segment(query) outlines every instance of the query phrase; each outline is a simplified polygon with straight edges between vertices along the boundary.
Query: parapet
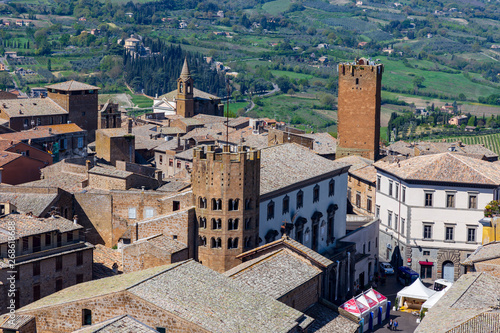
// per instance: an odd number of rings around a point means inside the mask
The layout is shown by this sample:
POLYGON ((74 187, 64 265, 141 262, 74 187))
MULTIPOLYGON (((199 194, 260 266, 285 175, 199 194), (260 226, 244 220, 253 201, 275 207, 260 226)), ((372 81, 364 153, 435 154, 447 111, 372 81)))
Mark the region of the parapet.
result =
POLYGON ((346 75, 346 73, 353 75, 356 70, 359 69, 363 70, 367 69, 372 72, 376 71, 377 74, 382 74, 384 69, 383 64, 364 58, 356 59, 352 62, 344 63, 339 63, 338 67, 338 71, 339 75, 346 75))
POLYGON ((259 150, 250 150, 250 148, 246 146, 238 146, 236 152, 232 152, 229 145, 224 145, 222 151, 218 146, 214 145, 207 145, 205 150, 203 147, 198 147, 194 148, 193 153, 193 160, 197 159, 202 160, 210 160, 221 161, 227 159, 223 157, 229 155, 229 160, 234 162, 238 162, 244 160, 260 160, 261 155, 259 150))

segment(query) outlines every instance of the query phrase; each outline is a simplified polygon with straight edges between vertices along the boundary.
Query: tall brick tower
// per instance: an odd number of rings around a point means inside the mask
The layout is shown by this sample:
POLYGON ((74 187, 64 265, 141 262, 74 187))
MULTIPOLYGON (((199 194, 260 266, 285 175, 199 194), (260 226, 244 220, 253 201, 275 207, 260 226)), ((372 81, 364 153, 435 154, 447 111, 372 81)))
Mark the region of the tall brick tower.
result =
POLYGON ((247 151, 243 146, 235 153, 229 152, 229 146, 224 146, 223 152, 216 152, 216 146, 208 146, 204 152, 201 148, 195 148, 193 154, 192 186, 196 202, 196 215, 198 226, 198 259, 204 265, 219 272, 224 272, 241 263, 235 256, 258 246, 259 228, 260 160, 260 151, 247 151))
POLYGON ((190 71, 187 63, 187 59, 185 59, 181 73, 181 74, 177 81, 177 89, 176 104, 177 114, 185 118, 194 116, 194 107, 193 80, 191 77, 190 71))
POLYGON ((68 112, 68 118, 71 122, 88 131, 88 139, 90 143, 95 140, 95 132, 97 128, 98 108, 98 93, 99 87, 94 86, 76 81, 72 80, 47 86, 46 87, 48 91, 47 97, 51 99, 68 112))
POLYGON ((375 161, 379 157, 380 123, 381 85, 383 69, 383 65, 370 62, 363 58, 351 63, 339 64, 338 111, 338 143, 336 156, 339 158, 351 155, 358 155, 375 161))

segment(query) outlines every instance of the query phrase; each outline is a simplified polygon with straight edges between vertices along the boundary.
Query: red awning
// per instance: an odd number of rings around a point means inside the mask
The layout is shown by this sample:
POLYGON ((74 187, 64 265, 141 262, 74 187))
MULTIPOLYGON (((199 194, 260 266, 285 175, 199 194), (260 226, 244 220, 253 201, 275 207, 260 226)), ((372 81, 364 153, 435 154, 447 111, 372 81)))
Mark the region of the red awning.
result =
POLYGON ((423 261, 419 261, 419 264, 425 266, 433 266, 433 262, 423 261))

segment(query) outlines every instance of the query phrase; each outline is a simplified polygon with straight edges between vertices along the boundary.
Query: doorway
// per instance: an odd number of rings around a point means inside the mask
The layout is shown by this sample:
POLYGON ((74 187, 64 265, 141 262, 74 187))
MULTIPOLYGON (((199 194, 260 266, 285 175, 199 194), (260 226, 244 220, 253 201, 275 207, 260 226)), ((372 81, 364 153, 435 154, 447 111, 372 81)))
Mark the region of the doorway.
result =
POLYGON ((454 280, 454 266, 453 262, 449 261, 445 261, 443 264, 443 269, 442 278, 448 281, 453 282, 454 280))

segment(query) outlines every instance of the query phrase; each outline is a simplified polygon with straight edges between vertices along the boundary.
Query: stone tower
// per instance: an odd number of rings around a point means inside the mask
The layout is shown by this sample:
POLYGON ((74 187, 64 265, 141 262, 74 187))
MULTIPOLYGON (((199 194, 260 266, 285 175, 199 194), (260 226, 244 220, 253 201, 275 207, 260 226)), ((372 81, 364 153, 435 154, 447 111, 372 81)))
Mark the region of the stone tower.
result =
POLYGON ((338 70, 339 74, 338 97, 338 143, 336 156, 339 158, 351 155, 358 155, 375 161, 379 155, 380 126, 381 85, 383 69, 383 65, 370 62, 363 58, 351 63, 339 64, 338 70))
POLYGON ((176 111, 178 115, 186 118, 194 116, 194 107, 193 80, 191 77, 190 71, 187 63, 187 59, 185 59, 181 73, 181 74, 177 81, 176 111))
POLYGON ((195 148, 193 154, 192 187, 196 202, 196 215, 198 226, 198 259, 204 265, 219 272, 225 272, 242 262, 236 256, 258 246, 259 228, 260 160, 260 151, 247 151, 245 147, 239 147, 238 152, 229 152, 229 146, 224 146, 223 152, 216 152, 216 146, 207 146, 206 151, 200 148, 195 148))

